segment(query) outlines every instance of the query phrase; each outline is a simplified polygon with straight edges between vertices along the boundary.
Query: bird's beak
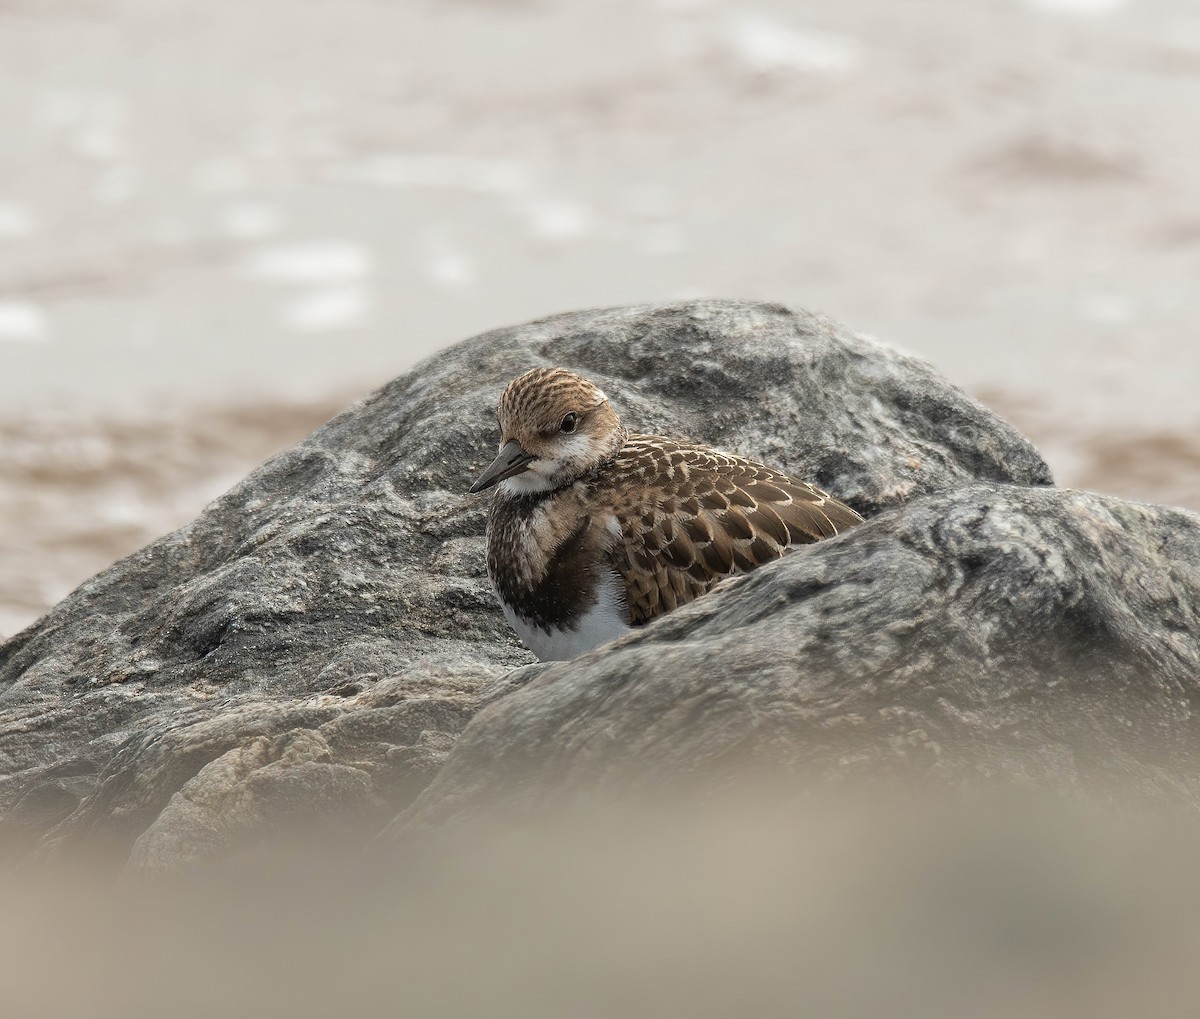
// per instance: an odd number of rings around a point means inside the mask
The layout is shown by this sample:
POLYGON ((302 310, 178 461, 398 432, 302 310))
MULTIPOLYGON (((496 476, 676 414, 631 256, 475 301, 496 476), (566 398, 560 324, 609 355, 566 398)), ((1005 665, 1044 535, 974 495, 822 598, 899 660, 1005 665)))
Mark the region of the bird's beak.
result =
POLYGON ((501 448, 497 457, 469 489, 470 493, 477 493, 487 489, 505 479, 516 475, 528 469, 528 465, 536 457, 525 452, 516 440, 510 440, 501 448))

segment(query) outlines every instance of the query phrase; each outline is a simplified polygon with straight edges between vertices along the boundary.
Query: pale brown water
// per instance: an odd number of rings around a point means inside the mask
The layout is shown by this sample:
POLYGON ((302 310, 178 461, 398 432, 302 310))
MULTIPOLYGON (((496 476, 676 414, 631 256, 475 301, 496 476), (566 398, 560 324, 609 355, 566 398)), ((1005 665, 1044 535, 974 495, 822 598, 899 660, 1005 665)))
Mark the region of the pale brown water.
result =
POLYGON ((0 470, 6 481, 0 494, 0 638, 21 629, 95 572, 194 518, 206 503, 230 487, 255 465, 300 438, 342 408, 337 401, 301 405, 267 404, 166 414, 141 419, 106 417, 29 418, 0 424, 0 470))
POLYGON ((763 298, 811 307, 922 355, 1005 413, 1043 448, 1062 483, 1198 507, 1200 324, 1200 12, 1193 0, 759 0, 614 0, 610 3, 242 0, 0 0, 0 636, 24 625, 96 569, 188 518, 251 466, 427 353, 480 330, 564 309, 699 295, 763 298))

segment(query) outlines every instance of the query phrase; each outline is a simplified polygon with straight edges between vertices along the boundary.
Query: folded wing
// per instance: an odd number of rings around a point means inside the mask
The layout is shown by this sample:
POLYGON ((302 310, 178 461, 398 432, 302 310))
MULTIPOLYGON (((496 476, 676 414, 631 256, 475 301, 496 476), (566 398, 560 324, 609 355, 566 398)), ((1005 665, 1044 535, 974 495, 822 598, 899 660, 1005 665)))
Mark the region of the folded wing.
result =
POLYGON ((833 536, 862 521, 855 511, 809 483, 795 481, 768 467, 708 449, 651 437, 633 436, 623 450, 610 476, 621 481, 617 501, 622 533, 612 552, 614 566, 623 580, 632 624, 640 625, 703 594, 729 576, 746 573, 803 545, 833 536))

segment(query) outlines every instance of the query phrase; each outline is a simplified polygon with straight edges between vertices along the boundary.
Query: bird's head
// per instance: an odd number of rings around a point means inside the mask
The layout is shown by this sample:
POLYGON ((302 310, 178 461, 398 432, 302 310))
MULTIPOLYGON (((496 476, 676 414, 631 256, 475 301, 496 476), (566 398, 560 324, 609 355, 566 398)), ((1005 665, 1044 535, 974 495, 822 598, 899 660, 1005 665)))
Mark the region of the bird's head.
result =
POLYGON ((499 454, 469 490, 474 494, 498 484, 504 494, 517 495, 548 491, 566 486, 612 458, 625 442, 626 433, 603 391, 585 378, 563 369, 537 368, 511 381, 501 396, 496 414, 501 432, 499 454))

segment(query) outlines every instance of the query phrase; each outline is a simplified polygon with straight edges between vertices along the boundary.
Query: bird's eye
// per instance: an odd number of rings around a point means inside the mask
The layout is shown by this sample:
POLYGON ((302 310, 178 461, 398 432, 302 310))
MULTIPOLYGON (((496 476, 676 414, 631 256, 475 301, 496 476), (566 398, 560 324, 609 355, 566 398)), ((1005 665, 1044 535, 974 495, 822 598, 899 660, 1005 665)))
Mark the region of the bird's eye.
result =
POLYGON ((578 415, 573 412, 567 414, 562 421, 561 426, 561 431, 565 433, 571 433, 575 431, 578 420, 578 415))

